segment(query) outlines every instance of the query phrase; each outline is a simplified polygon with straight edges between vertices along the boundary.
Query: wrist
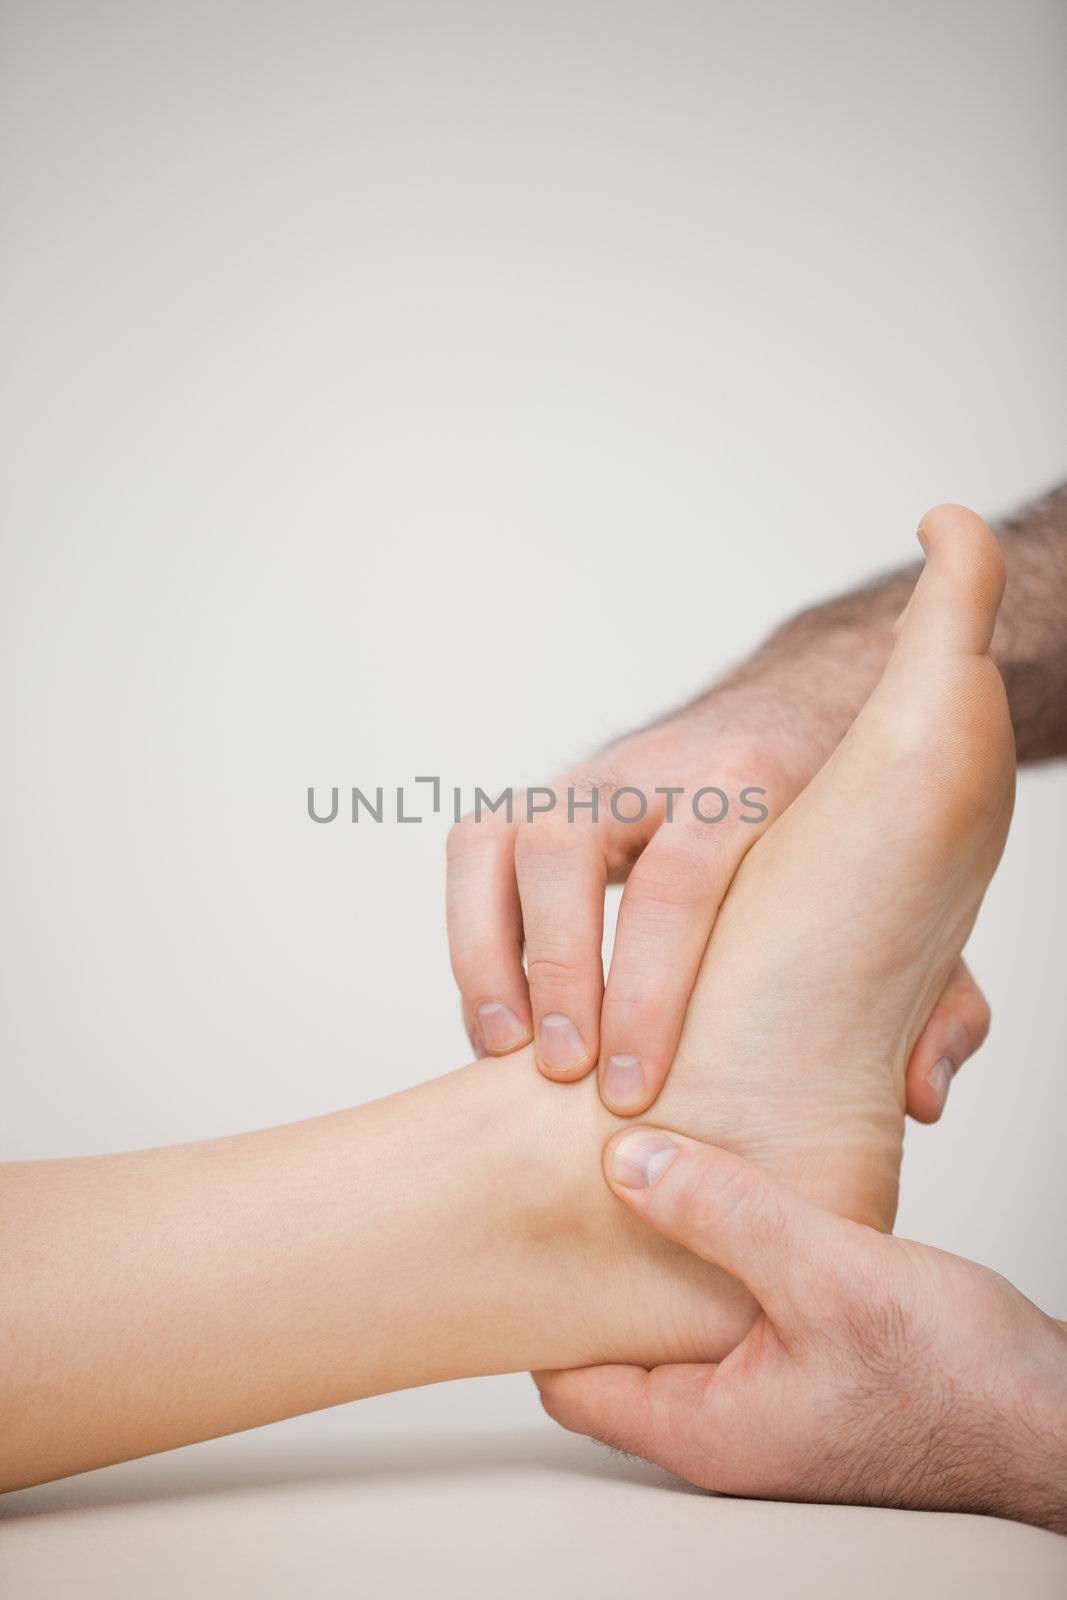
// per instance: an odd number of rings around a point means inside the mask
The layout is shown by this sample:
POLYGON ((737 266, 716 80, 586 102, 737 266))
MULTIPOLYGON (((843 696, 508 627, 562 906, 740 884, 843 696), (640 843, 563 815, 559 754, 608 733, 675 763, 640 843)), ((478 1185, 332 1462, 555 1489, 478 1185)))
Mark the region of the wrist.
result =
POLYGON ((1027 1415, 1028 1437, 1034 1447, 1027 1457, 1031 1470, 1027 1486, 1025 1512, 1027 1520, 1067 1536, 1067 1323, 1048 1317, 1050 1337, 1041 1372, 1034 1384, 1027 1415))
POLYGON ((1067 1534, 1067 1324, 1044 1316, 1044 1338, 1028 1337, 1020 1359, 1008 1373, 998 1366, 994 1396, 986 1399, 991 1413, 996 1413, 998 1439, 990 1439, 991 1448, 982 1466, 997 1462, 991 1509, 1003 1516, 1067 1534))
POLYGON ((699 716, 728 721, 735 735, 749 727, 763 747, 771 740, 795 779, 797 792, 807 784, 844 737, 881 676, 892 647, 895 621, 911 590, 915 574, 910 571, 873 585, 870 589, 811 608, 783 623, 748 657, 709 688, 691 709, 699 716))
POLYGON ((812 779, 844 737, 872 690, 888 653, 889 643, 865 657, 847 637, 831 634, 812 640, 792 642, 774 637, 708 691, 704 698, 705 715, 717 721, 728 720, 734 734, 773 748, 799 792, 812 779))

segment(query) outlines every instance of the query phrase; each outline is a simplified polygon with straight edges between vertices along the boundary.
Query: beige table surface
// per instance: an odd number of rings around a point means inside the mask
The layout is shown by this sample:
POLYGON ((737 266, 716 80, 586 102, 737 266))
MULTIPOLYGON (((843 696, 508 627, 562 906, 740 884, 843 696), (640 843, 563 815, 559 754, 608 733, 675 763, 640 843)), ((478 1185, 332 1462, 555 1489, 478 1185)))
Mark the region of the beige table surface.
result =
POLYGON ((0 1505, 0 1592, 8 1600, 29 1596, 125 1597, 355 1595, 488 1597, 718 1595, 819 1597, 1058 1597, 1067 1596, 1067 1538, 986 1518, 719 1499, 691 1491, 652 1469, 535 1420, 519 1427, 370 1431, 351 1410, 327 1427, 284 1425, 10 1495, 0 1505))

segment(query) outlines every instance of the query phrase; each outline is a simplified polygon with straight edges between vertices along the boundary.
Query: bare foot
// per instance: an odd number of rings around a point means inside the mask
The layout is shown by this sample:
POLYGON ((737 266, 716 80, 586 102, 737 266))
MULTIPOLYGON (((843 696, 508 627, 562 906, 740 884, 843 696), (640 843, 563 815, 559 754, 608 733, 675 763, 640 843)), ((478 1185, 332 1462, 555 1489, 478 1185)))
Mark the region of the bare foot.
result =
POLYGON ((1004 582, 1000 551, 990 530, 973 513, 951 505, 930 513, 918 530, 928 561, 897 629, 896 645, 883 677, 850 732, 817 777, 744 859, 719 919, 696 986, 674 1071, 652 1117, 732 1147, 767 1166, 821 1204, 887 1230, 895 1215, 903 1125, 905 1069, 912 1047, 968 937, 1006 839, 1014 798, 1014 742, 1003 683, 988 650, 1004 582))
MULTIPOLYGON (((928 514, 918 532, 928 560, 898 627, 895 647, 882 679, 846 738, 813 782, 748 853, 724 903, 701 968, 672 1075, 647 1120, 723 1145, 763 1164, 812 1200, 886 1231, 895 1215, 904 1119, 904 1072, 911 1049, 962 950, 1005 842, 1014 798, 1014 743, 1003 685, 988 649, 1003 587, 1003 565, 994 536, 974 513, 949 505, 928 514)), ((751 1301, 721 1274, 710 1296, 708 1269, 636 1224, 619 1212, 612 1225, 623 1250, 632 1339, 651 1360, 680 1359, 733 1345, 752 1315, 751 1301)))

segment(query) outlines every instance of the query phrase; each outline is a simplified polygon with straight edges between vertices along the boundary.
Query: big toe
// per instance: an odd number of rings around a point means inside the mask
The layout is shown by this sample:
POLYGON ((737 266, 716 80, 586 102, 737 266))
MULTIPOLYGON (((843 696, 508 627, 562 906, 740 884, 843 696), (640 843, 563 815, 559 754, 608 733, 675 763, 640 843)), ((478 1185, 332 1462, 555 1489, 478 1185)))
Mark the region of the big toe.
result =
POLYGON ((1001 549, 989 526, 976 514, 963 506, 942 504, 924 515, 916 534, 927 558, 911 598, 897 624, 898 648, 903 652, 955 652, 981 655, 988 651, 1004 589, 1005 573, 1001 549))

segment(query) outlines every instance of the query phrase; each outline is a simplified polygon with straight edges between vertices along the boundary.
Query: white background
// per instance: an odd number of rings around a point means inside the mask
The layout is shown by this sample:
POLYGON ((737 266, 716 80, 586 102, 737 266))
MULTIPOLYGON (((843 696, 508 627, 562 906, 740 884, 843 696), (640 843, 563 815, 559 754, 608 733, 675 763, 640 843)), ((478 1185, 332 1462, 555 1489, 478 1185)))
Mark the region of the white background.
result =
MULTIPOLYGON (((1067 336, 1062 293, 1067 246, 1066 14, 1061 4, 600 4, 84 3, 4 5, 4 523, 1 567, 4 1155, 32 1157, 182 1140, 297 1118, 406 1085, 467 1058, 443 939, 443 821, 408 828, 310 824, 306 786, 397 784, 431 771, 465 787, 534 781, 691 692, 796 607, 913 556, 912 527, 928 503, 958 498, 994 515, 1046 488, 1067 472, 1067 336)), ((943 1127, 909 1131, 901 1230, 996 1265, 1051 1310, 1067 1315, 1064 1142, 1067 1063, 1066 777, 1062 769, 1024 778, 1008 852, 971 950, 996 1014, 992 1041, 956 1084, 943 1127)), ((514 1378, 375 1402, 369 1413, 398 1420, 533 1414, 528 1379, 514 1378)))

